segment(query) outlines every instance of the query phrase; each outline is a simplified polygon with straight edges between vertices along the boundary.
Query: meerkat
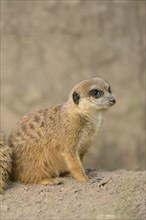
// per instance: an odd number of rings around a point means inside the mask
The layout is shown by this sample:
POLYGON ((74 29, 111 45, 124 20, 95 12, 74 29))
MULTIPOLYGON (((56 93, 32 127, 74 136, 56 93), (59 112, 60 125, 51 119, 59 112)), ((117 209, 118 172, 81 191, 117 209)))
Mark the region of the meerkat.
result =
POLYGON ((59 176, 68 170, 76 180, 80 182, 85 182, 89 179, 85 172, 82 162, 84 156, 88 148, 98 132, 102 124, 104 114, 116 101, 112 94, 110 85, 104 80, 98 77, 82 81, 73 88, 66 103, 53 106, 46 108, 33 111, 27 114, 19 121, 10 134, 9 143, 13 150, 12 176, 14 180, 26 184, 41 184, 45 185, 52 184, 59 184, 59 176))
POLYGON ((2 132, 0 132, 0 193, 2 193, 4 188, 8 185, 8 181, 11 170, 12 162, 12 148, 9 147, 6 143, 5 137, 4 136, 2 132))

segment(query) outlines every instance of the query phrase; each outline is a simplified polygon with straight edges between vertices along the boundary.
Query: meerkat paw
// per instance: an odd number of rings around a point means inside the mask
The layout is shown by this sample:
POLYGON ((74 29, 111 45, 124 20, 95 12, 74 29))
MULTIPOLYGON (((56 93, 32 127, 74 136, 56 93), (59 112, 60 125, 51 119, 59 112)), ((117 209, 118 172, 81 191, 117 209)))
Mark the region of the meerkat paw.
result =
POLYGON ((77 178, 78 182, 83 183, 85 183, 89 181, 89 180, 88 176, 84 176, 86 175, 82 176, 81 176, 77 178))
POLYGON ((53 179, 46 178, 44 179, 43 179, 37 184, 46 185, 59 185, 63 183, 58 179, 52 178, 53 179))

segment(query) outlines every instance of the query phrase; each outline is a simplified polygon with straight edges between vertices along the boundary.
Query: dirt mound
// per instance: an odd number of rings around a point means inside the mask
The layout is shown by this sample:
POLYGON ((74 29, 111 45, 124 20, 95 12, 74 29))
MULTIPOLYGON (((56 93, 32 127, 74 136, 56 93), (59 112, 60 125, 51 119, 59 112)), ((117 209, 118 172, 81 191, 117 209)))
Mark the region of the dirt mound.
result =
POLYGON ((92 177, 90 181, 86 184, 77 183, 76 180, 71 177, 61 178, 62 184, 55 186, 26 185, 13 183, 10 189, 6 190, 4 194, 1 197, 1 219, 39 219, 101 219, 99 220, 108 219, 129 219, 137 219, 141 220, 146 218, 145 207, 145 196, 146 188, 144 188, 146 171, 141 171, 137 172, 131 171, 119 170, 114 172, 104 171, 87 170, 88 175, 92 177))

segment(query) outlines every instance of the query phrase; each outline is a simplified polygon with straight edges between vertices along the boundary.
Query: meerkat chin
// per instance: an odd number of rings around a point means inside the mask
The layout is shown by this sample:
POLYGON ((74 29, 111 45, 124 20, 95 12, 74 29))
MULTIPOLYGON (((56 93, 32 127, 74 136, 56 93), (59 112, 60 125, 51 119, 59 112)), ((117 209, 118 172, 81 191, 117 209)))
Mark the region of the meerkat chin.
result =
POLYGON ((84 156, 93 139, 95 138, 102 123, 103 117, 103 113, 116 102, 111 92, 111 88, 107 82, 100 78, 94 78, 80 82, 73 88, 67 102, 63 104, 37 110, 27 114, 20 120, 12 131, 8 142, 13 149, 13 154, 12 175, 13 179, 22 183, 32 183, 48 185, 49 184, 57 184, 59 180, 55 177, 59 177, 63 172, 69 171, 73 176, 76 179, 80 182, 86 182, 88 179, 83 167, 82 162, 84 156))

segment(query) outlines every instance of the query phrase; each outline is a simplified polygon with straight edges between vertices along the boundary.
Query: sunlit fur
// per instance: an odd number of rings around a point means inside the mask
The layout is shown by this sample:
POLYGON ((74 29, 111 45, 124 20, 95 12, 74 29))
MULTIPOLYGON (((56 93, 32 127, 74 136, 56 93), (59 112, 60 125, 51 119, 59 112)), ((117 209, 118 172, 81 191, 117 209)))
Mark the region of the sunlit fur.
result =
POLYGON ((14 180, 24 183, 51 184, 55 184, 59 180, 55 179, 67 170, 80 182, 86 182, 88 179, 83 167, 82 162, 83 157, 102 124, 104 112, 111 106, 109 103, 109 99, 112 95, 108 91, 109 84, 100 78, 95 78, 83 81, 75 86, 72 90, 68 100, 66 103, 34 111, 26 115, 20 120, 12 131, 8 142, 13 149, 13 159, 12 176, 14 180), (97 88, 104 91, 104 96, 98 99, 89 96, 89 92, 91 88, 97 88), (78 92, 80 97, 78 104, 74 102, 72 96, 74 91, 78 92))

